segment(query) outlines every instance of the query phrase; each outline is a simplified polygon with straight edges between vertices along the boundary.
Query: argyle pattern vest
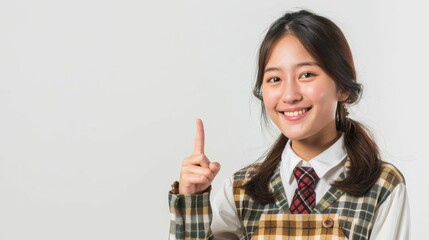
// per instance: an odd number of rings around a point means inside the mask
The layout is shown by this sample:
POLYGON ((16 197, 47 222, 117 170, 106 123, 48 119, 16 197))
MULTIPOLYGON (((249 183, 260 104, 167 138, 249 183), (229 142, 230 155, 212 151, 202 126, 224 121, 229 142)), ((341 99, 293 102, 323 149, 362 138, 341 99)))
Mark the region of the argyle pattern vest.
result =
MULTIPOLYGON (((392 165, 388 163, 384 163, 381 175, 377 181, 364 196, 356 197, 350 195, 333 187, 332 186, 317 204, 310 215, 333 214, 338 216, 339 228, 346 237, 351 240, 368 240, 372 229, 372 220, 377 209, 385 200, 399 183, 404 182, 402 174, 392 165)), ((247 239, 250 240, 257 231, 260 219, 272 214, 286 214, 290 213, 287 199, 280 176, 280 169, 278 166, 271 179, 270 190, 274 192, 275 198, 275 202, 268 204, 262 205, 254 201, 247 195, 242 187, 250 178, 255 167, 247 167, 234 174, 233 191, 235 204, 247 239)), ((344 179, 345 172, 339 175, 339 180, 344 179)), ((347 160, 346 165, 346 172, 348 169, 349 163, 347 160)))

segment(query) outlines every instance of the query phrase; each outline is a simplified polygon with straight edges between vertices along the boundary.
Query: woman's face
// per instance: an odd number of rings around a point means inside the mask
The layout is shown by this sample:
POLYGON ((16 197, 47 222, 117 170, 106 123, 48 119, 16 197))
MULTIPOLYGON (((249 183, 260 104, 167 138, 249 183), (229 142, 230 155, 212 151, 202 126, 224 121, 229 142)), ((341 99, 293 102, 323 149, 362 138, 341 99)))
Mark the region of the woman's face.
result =
POLYGON ((271 119, 285 136, 293 140, 316 142, 330 141, 337 136, 335 121, 335 114, 338 101, 344 101, 349 95, 337 91, 334 80, 327 75, 294 35, 287 35, 277 41, 273 48, 264 71, 264 76, 262 86, 262 94, 265 107, 271 119))

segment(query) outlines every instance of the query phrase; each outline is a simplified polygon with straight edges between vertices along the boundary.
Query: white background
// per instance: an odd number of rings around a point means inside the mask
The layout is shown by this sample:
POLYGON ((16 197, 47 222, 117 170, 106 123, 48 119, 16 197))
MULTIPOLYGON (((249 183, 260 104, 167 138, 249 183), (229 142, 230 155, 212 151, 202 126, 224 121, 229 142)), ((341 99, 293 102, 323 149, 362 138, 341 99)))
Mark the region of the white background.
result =
POLYGON ((332 0, 324 1, 270 1, 228 0, 206 1, 78 0, 70 1, 48 0, 0 0, 0 240, 143 239, 167 239, 169 224, 167 195, 171 182, 178 178, 181 160, 192 152, 196 117, 202 117, 206 127, 206 152, 210 159, 222 163, 222 169, 214 184, 214 191, 235 171, 258 158, 272 144, 275 128, 261 125, 259 103, 250 95, 256 75, 256 53, 260 42, 269 25, 286 11, 306 8, 328 17, 338 24, 348 38, 354 54, 359 80, 365 87, 362 101, 352 109, 352 117, 361 121, 371 128, 379 143, 385 159, 398 167, 405 176, 410 200, 413 240, 426 236, 428 209, 422 190, 427 190, 427 159, 423 151, 427 149, 428 115, 423 105, 427 100, 428 15, 422 1, 373 1, 369 0, 353 1, 332 0))

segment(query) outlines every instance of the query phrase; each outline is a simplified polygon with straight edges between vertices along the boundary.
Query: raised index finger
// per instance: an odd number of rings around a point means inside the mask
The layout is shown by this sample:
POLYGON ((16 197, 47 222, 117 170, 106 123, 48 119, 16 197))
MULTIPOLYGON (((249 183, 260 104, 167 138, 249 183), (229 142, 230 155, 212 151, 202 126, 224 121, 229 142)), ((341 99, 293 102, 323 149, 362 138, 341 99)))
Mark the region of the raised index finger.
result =
POLYGON ((204 154, 204 145, 205 139, 204 128, 203 123, 201 119, 197 119, 196 122, 196 133, 194 149, 194 154, 204 154))

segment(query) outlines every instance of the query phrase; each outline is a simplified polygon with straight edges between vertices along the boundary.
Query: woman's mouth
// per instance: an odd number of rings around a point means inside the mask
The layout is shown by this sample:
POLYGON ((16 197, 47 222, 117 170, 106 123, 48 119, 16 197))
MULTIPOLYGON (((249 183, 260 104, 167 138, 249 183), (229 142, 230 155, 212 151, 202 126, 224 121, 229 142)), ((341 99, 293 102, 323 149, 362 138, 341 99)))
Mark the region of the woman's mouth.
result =
POLYGON ((292 116, 290 117, 295 116, 301 115, 309 110, 310 109, 302 109, 302 110, 290 112, 284 112, 282 113, 288 116, 292 116))
POLYGON ((281 112, 287 120, 296 120, 300 119, 305 116, 307 112, 311 109, 311 107, 309 108, 304 108, 299 110, 293 111, 287 111, 281 112))

